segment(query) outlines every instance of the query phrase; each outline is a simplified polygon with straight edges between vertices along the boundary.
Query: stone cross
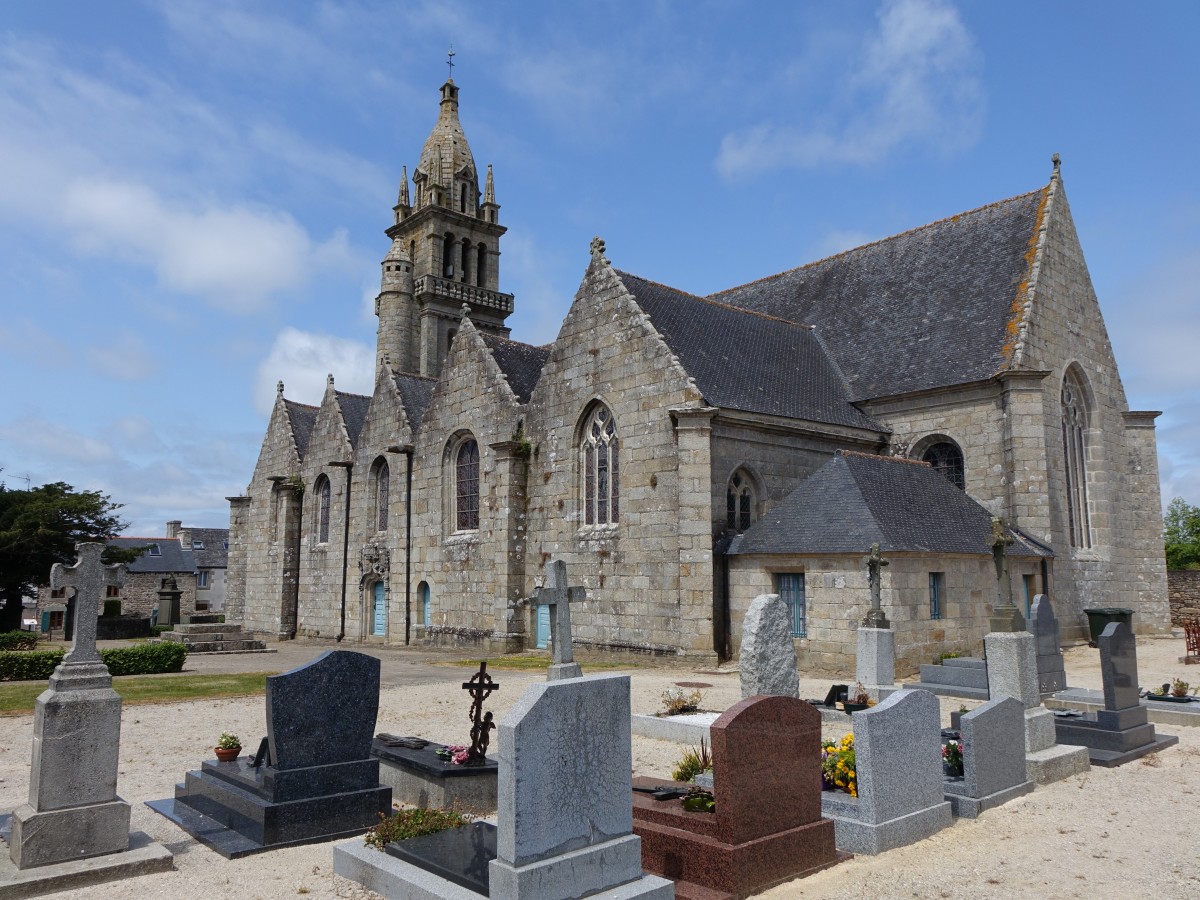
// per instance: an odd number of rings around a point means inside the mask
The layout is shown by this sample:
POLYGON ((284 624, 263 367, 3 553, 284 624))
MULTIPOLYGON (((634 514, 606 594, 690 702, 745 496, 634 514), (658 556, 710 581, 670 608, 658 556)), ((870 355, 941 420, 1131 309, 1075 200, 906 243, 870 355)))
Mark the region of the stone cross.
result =
POLYGON ((602 258, 606 248, 605 241, 598 236, 594 236, 590 242, 590 252, 593 258, 602 258))
POLYGON ((863 626, 873 628, 890 628, 890 624, 881 607, 881 584, 882 568, 888 566, 889 562, 882 557, 880 543, 873 543, 870 549, 870 554, 866 559, 871 597, 871 607, 867 614, 862 621, 863 626))
POLYGON ((578 665, 573 661, 570 604, 585 601, 587 597, 585 587, 568 587, 566 565, 563 560, 554 560, 546 564, 546 586, 535 590, 535 599, 538 604, 550 606, 551 628, 553 647, 552 664, 549 680, 571 677, 580 677, 582 673, 578 665))
POLYGON ((106 545, 98 542, 76 543, 77 563, 68 567, 56 562, 51 568, 50 585, 53 590, 74 588, 74 638, 72 650, 64 657, 63 665, 99 663, 101 659, 96 647, 97 620, 101 601, 107 586, 121 587, 124 580, 125 568, 122 564, 104 566, 100 561, 106 545))
POLYGON ((990 627, 992 632, 1010 632, 1025 631, 1025 619, 1012 602, 1011 581, 1007 553, 1007 546, 1013 543, 1014 539, 1007 531, 1002 519, 993 516, 991 520, 992 536, 991 543, 997 580, 997 602, 990 620, 990 627))

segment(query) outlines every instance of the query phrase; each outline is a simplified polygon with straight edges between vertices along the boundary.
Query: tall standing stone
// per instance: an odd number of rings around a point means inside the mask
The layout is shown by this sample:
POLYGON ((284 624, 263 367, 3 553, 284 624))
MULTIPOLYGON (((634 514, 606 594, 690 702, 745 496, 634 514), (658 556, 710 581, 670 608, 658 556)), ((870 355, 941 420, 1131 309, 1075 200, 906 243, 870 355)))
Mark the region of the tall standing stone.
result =
POLYGON ((788 606, 777 593, 758 596, 751 604, 744 619, 739 660, 741 692, 743 699, 760 695, 773 695, 798 698, 799 694, 796 658, 788 606))

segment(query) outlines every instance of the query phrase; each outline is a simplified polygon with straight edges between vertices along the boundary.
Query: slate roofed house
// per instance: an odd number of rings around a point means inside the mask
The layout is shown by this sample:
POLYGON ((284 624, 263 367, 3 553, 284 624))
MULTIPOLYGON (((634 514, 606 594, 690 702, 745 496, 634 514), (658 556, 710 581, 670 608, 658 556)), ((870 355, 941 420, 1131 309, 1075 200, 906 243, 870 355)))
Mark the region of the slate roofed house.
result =
MULTIPOLYGON (((484 653, 545 646, 549 611, 534 600, 546 561, 560 558, 589 598, 571 613, 575 642, 604 651, 686 656, 708 662, 737 653, 741 612, 756 592, 778 592, 792 598, 801 664, 852 668, 853 630, 869 597, 863 558, 877 541, 888 558, 883 609, 897 627, 897 662, 929 661, 946 650, 978 652, 997 584, 983 537, 995 515, 1010 528, 1014 603, 1050 592, 1066 638, 1086 634, 1085 605, 1133 607, 1140 635, 1169 630, 1154 424, 1157 412, 1130 410, 1069 208, 1059 159, 1043 186, 814 262, 701 297, 613 267, 603 240, 593 239, 584 276, 553 342, 540 347, 514 340, 505 321, 520 300, 501 290, 501 209, 492 168, 478 169, 459 119, 459 86, 442 84, 436 123, 381 224, 390 243, 381 262, 375 387, 370 397, 337 391, 331 374, 319 406, 286 399, 282 383, 246 493, 230 501, 229 616, 258 635, 385 643, 476 643, 484 653)), ((780 266, 796 263, 779 247, 780 266)))
POLYGON ((126 548, 147 547, 146 551, 127 567, 125 583, 121 590, 122 606, 124 614, 148 616, 158 601, 157 593, 165 576, 173 576, 182 593, 180 599, 181 615, 189 615, 194 612, 220 612, 224 609, 228 529, 218 528, 184 528, 179 520, 167 522, 166 535, 161 537, 122 536, 108 540, 110 545, 126 548))

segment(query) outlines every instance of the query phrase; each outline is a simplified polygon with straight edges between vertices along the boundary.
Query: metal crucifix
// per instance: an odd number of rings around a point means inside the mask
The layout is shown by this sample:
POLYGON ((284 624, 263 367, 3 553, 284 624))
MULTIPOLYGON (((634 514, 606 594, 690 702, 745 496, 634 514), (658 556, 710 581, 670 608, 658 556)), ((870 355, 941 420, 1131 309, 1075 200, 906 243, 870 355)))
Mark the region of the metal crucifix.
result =
POLYGON ((496 728, 492 712, 483 713, 482 706, 485 699, 493 692, 499 690, 500 686, 486 671, 486 661, 481 661, 479 670, 461 687, 472 696, 472 704, 469 716, 472 720, 471 735, 471 745, 468 751, 468 757, 464 765, 469 766, 477 766, 486 764, 486 754, 490 740, 490 731, 496 728))

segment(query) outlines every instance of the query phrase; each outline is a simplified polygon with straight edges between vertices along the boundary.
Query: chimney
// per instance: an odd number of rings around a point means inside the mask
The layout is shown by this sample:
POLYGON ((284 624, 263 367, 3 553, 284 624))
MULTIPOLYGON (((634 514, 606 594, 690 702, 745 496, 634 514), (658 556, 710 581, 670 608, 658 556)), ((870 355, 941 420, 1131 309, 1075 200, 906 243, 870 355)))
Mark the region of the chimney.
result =
POLYGON ((182 520, 171 520, 166 522, 166 537, 169 539, 174 539, 178 537, 178 532, 182 525, 182 520))

